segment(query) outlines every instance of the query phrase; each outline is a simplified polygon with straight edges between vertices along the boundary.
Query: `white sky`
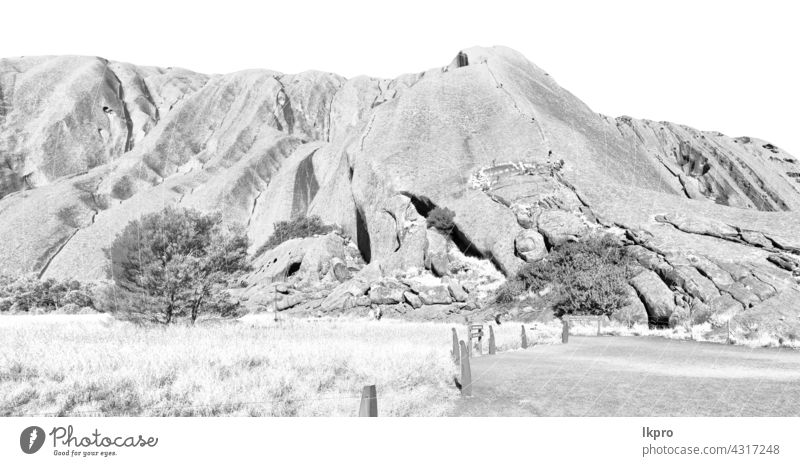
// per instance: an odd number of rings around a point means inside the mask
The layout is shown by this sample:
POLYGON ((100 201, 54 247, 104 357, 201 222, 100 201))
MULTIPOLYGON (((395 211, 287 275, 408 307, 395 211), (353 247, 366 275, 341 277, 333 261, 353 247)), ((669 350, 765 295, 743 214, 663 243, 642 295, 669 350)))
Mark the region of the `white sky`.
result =
POLYGON ((475 45, 506 45, 523 53, 596 111, 614 116, 626 115, 657 120, 668 120, 735 136, 760 136, 800 157, 800 135, 796 112, 800 105, 800 74, 798 26, 800 10, 789 1, 725 2, 675 1, 604 1, 586 2, 551 0, 546 2, 497 0, 445 2, 431 0, 302 2, 286 0, 276 3, 230 0, 211 2, 172 2, 165 0, 47 1, 6 1, 0 11, 0 57, 52 54, 96 55, 143 65, 178 66, 209 73, 223 73, 249 68, 266 68, 291 73, 313 68, 350 77, 363 74, 384 78, 446 65, 460 49, 475 45))

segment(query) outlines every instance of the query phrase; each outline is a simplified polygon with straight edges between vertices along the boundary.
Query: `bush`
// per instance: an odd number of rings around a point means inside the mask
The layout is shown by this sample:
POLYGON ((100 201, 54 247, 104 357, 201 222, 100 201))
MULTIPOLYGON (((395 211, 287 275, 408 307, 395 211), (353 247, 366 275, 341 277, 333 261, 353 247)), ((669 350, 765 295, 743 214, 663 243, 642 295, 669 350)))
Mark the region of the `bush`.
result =
POLYGON ((15 278, 0 275, 0 312, 10 312, 13 308, 14 312, 29 312, 35 308, 43 312, 51 312, 68 304, 75 304, 82 307, 93 305, 91 285, 83 284, 74 280, 68 281, 62 281, 50 278, 41 280, 31 274, 15 278))
POLYGON ((499 304, 507 304, 515 301, 526 289, 524 284, 521 280, 513 279, 509 280, 498 288, 495 295, 495 302, 499 304))
POLYGON ((115 198, 121 200, 126 200, 132 197, 135 192, 135 187, 133 179, 129 175, 125 175, 116 182, 112 188, 111 195, 115 198))
POLYGON ((625 249, 608 236, 590 237, 577 242, 566 243, 556 248, 543 260, 525 265, 519 272, 516 278, 522 285, 522 290, 538 291, 549 285, 554 286, 556 292, 552 294, 557 315, 574 314, 610 315, 613 311, 628 305, 627 282, 632 276, 634 271, 634 262, 625 249))
POLYGON ((427 225, 445 232, 451 231, 455 225, 454 222, 455 213, 447 208, 434 207, 427 216, 427 225))
POLYGON ((274 224, 274 232, 266 242, 258 248, 254 257, 257 257, 288 240, 296 238, 303 238, 330 233, 332 231, 336 230, 336 226, 326 225, 322 222, 320 217, 315 215, 308 217, 303 216, 289 221, 279 221, 274 224))
MULTIPOLYGON (((247 258, 248 241, 242 225, 223 225, 221 214, 203 214, 194 210, 169 207, 161 212, 150 214, 129 223, 106 252, 111 262, 112 279, 123 290, 125 307, 121 310, 138 312, 159 322, 169 324, 177 316, 188 316, 194 323, 201 312, 214 312, 225 295, 224 288, 239 279, 240 274, 250 269, 247 258)), ((115 307, 119 308, 119 292, 111 290, 115 295, 115 307)))

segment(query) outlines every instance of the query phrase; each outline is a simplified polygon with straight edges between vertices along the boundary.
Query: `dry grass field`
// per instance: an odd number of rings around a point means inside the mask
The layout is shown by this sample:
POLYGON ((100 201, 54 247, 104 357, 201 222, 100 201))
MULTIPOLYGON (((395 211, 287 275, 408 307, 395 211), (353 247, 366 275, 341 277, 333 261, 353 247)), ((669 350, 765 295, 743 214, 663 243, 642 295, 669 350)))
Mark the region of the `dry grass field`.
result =
MULTIPOLYGON (((0 416, 46 415, 65 416, 356 416, 363 385, 377 384, 380 416, 437 416, 457 414, 610 415, 612 411, 595 409, 599 406, 614 407, 616 398, 587 410, 583 403, 593 393, 608 393, 607 375, 624 382, 627 375, 631 382, 610 385, 636 398, 636 380, 651 380, 655 385, 643 391, 658 391, 665 381, 651 372, 665 363, 657 357, 662 348, 696 348, 692 346, 674 346, 676 340, 724 341, 725 337, 706 328, 650 330, 645 327, 603 326, 603 335, 626 336, 621 340, 603 338, 586 340, 576 335, 595 335, 596 325, 576 325, 571 332, 577 342, 596 341, 605 353, 608 342, 617 341, 624 348, 642 336, 662 337, 648 340, 652 352, 632 348, 606 375, 597 363, 612 364, 614 354, 598 354, 585 344, 551 345, 562 340, 559 322, 526 324, 531 350, 519 353, 521 324, 509 321, 494 327, 498 351, 506 355, 476 359, 472 368, 476 395, 466 410, 452 379, 459 373, 450 356, 453 326, 463 340, 466 336, 465 325, 365 319, 288 319, 275 323, 271 315, 250 315, 238 320, 209 320, 194 326, 139 326, 101 315, 0 316, 0 416), (557 377, 539 391, 536 384, 559 374, 574 374, 579 378, 564 383, 589 394, 575 398, 573 407, 562 412, 564 384, 557 377), (585 347, 592 359, 586 367, 577 365, 572 351, 585 347), (507 388, 515 393, 486 393, 482 385, 507 388), (525 403, 499 403, 520 397, 525 403), (598 373, 585 379, 582 374, 596 369, 598 373), (512 364, 504 370, 503 360, 512 364)), ((760 373, 747 374, 738 358, 762 353, 723 345, 703 347, 731 356, 727 367, 739 370, 744 388, 760 373)), ((691 379, 714 392, 727 387, 728 379, 718 384, 708 364, 692 368, 691 379)), ((752 347, 779 345, 770 339, 740 340, 737 333, 733 341, 752 347)), ((690 415, 701 412, 691 405, 687 410, 672 414, 690 415)), ((686 356, 684 370, 701 361, 686 356)), ((787 347, 777 360, 799 353, 787 347)), ((488 329, 482 350, 488 352, 488 329)))
MULTIPOLYGON (((0 415, 191 416, 351 416, 357 414, 362 386, 377 384, 380 416, 438 416, 450 412, 459 394, 452 381, 458 370, 449 357, 452 341, 450 324, 363 320, 288 320, 278 323, 265 316, 248 316, 239 321, 209 321, 197 326, 143 327, 99 316, 7 316, 0 319, 0 415)), ((519 347, 520 324, 507 324, 496 330, 499 351, 519 347)), ((463 325, 458 334, 463 338, 463 325)))

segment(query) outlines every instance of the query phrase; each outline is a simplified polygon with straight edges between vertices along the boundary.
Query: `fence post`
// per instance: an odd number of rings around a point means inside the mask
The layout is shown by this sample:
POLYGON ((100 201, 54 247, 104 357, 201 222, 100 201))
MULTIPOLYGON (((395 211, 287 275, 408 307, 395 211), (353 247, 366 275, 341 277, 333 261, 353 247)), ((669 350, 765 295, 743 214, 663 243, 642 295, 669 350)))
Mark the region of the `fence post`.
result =
POLYGON ((562 343, 564 344, 568 343, 569 335, 569 320, 570 319, 566 318, 562 321, 562 343))
POLYGON ((470 361, 469 352, 463 340, 460 341, 461 361, 461 394, 465 396, 471 396, 472 394, 470 361))
POLYGON ((731 319, 729 318, 727 322, 727 339, 726 343, 729 344, 731 344, 731 334, 730 323, 731 319))
POLYGON ((597 336, 600 336, 601 332, 602 317, 598 317, 597 322, 597 336))
POLYGON ((456 329, 452 327, 452 357, 455 364, 459 364, 460 358, 460 352, 458 338, 456 329))
POLYGON ((521 347, 525 350, 528 346, 528 344, 526 332, 524 325, 524 324, 521 327, 521 347))
POLYGON ((468 322, 467 327, 467 341, 466 343, 468 351, 468 356, 471 357, 472 355, 472 334, 470 325, 468 322))
POLYGON ((363 387, 361 401, 359 416, 362 417, 378 417, 376 385, 368 385, 363 387))
POLYGON ((494 355, 496 352, 496 346, 494 333, 492 325, 489 325, 489 355, 494 355))

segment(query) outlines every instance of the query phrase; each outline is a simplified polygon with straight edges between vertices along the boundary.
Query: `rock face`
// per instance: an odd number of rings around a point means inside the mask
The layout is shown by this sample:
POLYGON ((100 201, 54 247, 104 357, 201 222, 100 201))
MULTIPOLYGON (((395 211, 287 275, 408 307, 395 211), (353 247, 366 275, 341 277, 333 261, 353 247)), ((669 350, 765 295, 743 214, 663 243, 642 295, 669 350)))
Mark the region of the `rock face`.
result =
MULTIPOLYGON (((800 161, 771 143, 748 137, 732 138, 671 123, 600 116, 557 84, 548 74, 511 49, 498 47, 465 49, 449 66, 387 80, 364 77, 349 79, 318 71, 289 75, 263 69, 209 76, 185 70, 142 67, 90 57, 31 57, 0 60, 0 235, 0 274, 35 273, 42 277, 106 279, 107 261, 103 251, 128 221, 171 204, 222 212, 227 220, 245 223, 254 251, 271 236, 274 222, 302 215, 317 215, 339 225, 357 248, 362 264, 354 268, 334 245, 319 243, 269 252, 283 264, 255 280, 271 281, 302 257, 303 272, 334 288, 318 301, 336 310, 367 294, 376 279, 428 268, 443 277, 453 274, 447 246, 471 257, 487 260, 505 274, 512 274, 527 261, 539 259, 547 248, 597 231, 623 235, 649 272, 632 282, 649 313, 665 317, 671 306, 683 309, 695 302, 715 311, 737 313, 757 308, 760 315, 797 293, 800 258, 800 161), (436 206, 455 211, 454 226, 445 239, 427 229, 425 217, 436 206)), ((446 304, 453 298, 447 287, 417 294, 423 304, 446 304)))
POLYGON ((655 273, 651 271, 645 271, 632 279, 631 283, 639 296, 649 317, 651 322, 666 323, 675 310, 675 305, 673 293, 655 273))

